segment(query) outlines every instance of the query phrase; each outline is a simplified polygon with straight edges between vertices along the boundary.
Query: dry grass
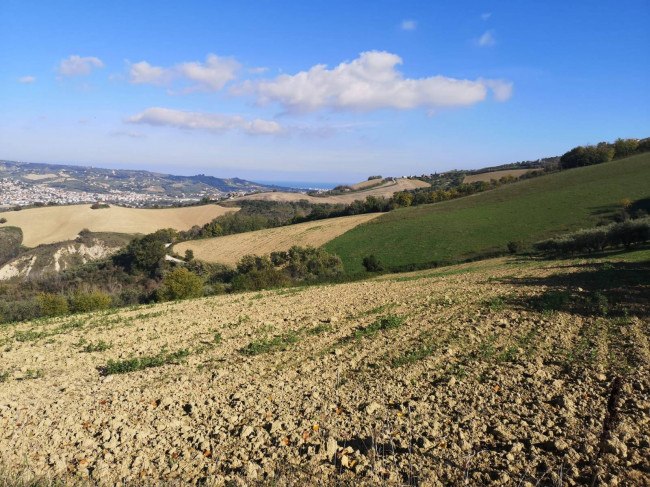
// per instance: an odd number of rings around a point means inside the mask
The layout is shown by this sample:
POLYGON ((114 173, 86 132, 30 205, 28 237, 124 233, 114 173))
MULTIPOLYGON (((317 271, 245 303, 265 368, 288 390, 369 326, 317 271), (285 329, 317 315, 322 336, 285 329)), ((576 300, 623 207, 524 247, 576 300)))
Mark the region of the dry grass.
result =
POLYGON ((24 175, 25 179, 37 181, 40 180, 56 178, 57 176, 58 175, 52 173, 40 174, 31 173, 31 174, 24 175))
POLYGON ((23 245, 28 247, 74 239, 82 229, 86 228, 94 232, 143 233, 150 233, 162 228, 172 228, 185 231, 195 225, 202 225, 234 209, 213 205, 166 209, 137 209, 118 207, 113 207, 106 209, 92 210, 89 205, 72 205, 39 208, 3 213, 8 225, 19 227, 23 232, 23 245))
POLYGON ((479 181, 489 181, 493 179, 497 180, 503 177, 511 176, 517 178, 526 173, 532 171, 532 169, 520 169, 516 170, 507 170, 490 172, 466 176, 462 182, 466 184, 479 181))
POLYGON ((192 250, 196 258, 206 261, 234 265, 246 254, 264 255, 274 251, 288 250, 293 244, 303 246, 310 245, 317 247, 359 225, 377 217, 381 213, 375 213, 322 220, 294 225, 208 239, 183 242, 173 247, 176 252, 182 254, 188 249, 192 250))
POLYGON ((315 197, 300 193, 292 193, 276 192, 260 193, 248 195, 238 199, 243 199, 273 201, 295 201, 306 200, 312 203, 336 203, 349 204, 356 200, 363 200, 368 196, 384 197, 389 198, 396 192, 425 187, 429 187, 429 184, 419 180, 400 178, 394 182, 390 182, 364 191, 353 192, 348 194, 333 196, 315 197))

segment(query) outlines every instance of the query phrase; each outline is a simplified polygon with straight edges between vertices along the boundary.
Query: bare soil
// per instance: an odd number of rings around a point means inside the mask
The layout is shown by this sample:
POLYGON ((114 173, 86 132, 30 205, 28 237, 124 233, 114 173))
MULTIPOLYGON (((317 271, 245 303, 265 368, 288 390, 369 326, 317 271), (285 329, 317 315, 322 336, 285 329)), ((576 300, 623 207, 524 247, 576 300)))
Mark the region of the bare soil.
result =
MULTIPOLYGON (((515 486, 568 485, 650 485, 650 372, 649 327, 647 307, 622 317, 594 316, 577 312, 537 311, 524 303, 549 291, 557 280, 581 275, 594 261, 524 262, 502 259, 342 285, 284 289, 207 298, 0 327, 0 446, 6 476, 15 480, 37 478, 98 485, 187 484, 222 485, 511 485, 515 486), (165 347, 171 353, 187 348, 189 356, 161 366, 123 374, 107 375, 108 362, 159 355, 165 347), (110 349, 85 351, 102 340, 110 349), (623 378, 612 399, 615 377, 623 378)), ((586 293, 581 286, 570 289, 577 297, 586 293)))

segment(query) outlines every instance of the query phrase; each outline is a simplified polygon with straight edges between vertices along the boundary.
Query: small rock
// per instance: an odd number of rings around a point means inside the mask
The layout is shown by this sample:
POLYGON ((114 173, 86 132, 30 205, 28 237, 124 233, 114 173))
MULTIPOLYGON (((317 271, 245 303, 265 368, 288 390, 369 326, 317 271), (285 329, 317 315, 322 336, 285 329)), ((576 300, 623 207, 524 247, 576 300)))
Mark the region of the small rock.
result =
POLYGON ((378 409, 379 410, 381 406, 377 403, 375 402, 371 402, 373 403, 368 404, 365 408, 366 413, 370 415, 375 413, 378 409))
POLYGON ((250 436, 254 433, 254 429, 252 426, 248 425, 242 429, 241 436, 242 439, 248 438, 250 436))
POLYGON ((330 436, 327 440, 326 445, 326 449, 327 459, 332 462, 335 462, 336 458, 336 454, 338 450, 338 444, 336 440, 332 437, 330 436))

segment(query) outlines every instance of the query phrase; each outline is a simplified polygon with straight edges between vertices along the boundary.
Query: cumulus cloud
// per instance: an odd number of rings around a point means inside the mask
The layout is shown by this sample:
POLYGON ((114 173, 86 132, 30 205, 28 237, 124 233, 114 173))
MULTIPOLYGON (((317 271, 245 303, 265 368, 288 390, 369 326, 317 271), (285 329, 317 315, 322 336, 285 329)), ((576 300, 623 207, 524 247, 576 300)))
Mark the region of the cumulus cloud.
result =
POLYGON ((161 67, 153 66, 144 61, 133 64, 131 64, 129 72, 130 76, 130 82, 134 84, 139 84, 146 83, 158 85, 166 84, 171 79, 171 73, 167 70, 161 67))
POLYGON ((32 83, 36 81, 36 78, 32 76, 25 76, 20 78, 19 77, 19 82, 25 84, 27 84, 32 83))
POLYGON ((189 93, 199 91, 213 92, 222 89, 226 83, 236 78, 236 73, 241 67, 240 63, 231 58, 220 57, 209 53, 204 63, 198 62, 185 62, 169 68, 154 66, 145 61, 130 64, 129 70, 130 82, 134 84, 147 83, 162 86, 168 86, 173 80, 180 79, 190 83, 189 85, 179 91, 179 93, 189 93))
POLYGON ((369 111, 385 108, 401 109, 450 107, 471 105, 486 99, 489 90, 500 94, 494 98, 502 102, 505 98, 504 81, 478 79, 474 81, 437 76, 417 79, 406 78, 394 68, 403 62, 397 55, 386 52, 372 51, 361 53, 360 57, 350 62, 343 62, 331 70, 325 65, 316 65, 309 70, 292 75, 281 75, 275 78, 241 83, 230 91, 235 95, 253 94, 260 106, 279 101, 288 111, 300 113, 312 112, 325 108, 356 111, 369 111))
POLYGON ((266 135, 279 134, 283 132, 282 126, 276 122, 259 119, 247 120, 240 116, 183 111, 158 107, 151 107, 141 113, 125 118, 125 122, 161 126, 170 126, 184 129, 199 130, 205 130, 220 133, 230 130, 239 130, 251 135, 266 135))
POLYGON ((496 44, 496 40, 494 36, 494 31, 492 30, 488 30, 477 40, 477 44, 482 47, 486 47, 493 46, 496 44))
POLYGON ((492 14, 489 12, 481 14, 481 16, 482 20, 486 21, 490 18, 492 14))
POLYGON ((81 57, 77 55, 71 55, 69 58, 62 60, 59 67, 56 71, 65 76, 89 75, 93 68, 99 68, 104 67, 104 63, 96 57, 81 57))
POLYGON ((407 31, 412 31, 416 29, 417 27, 417 22, 413 20, 403 20, 400 25, 400 29, 407 31))

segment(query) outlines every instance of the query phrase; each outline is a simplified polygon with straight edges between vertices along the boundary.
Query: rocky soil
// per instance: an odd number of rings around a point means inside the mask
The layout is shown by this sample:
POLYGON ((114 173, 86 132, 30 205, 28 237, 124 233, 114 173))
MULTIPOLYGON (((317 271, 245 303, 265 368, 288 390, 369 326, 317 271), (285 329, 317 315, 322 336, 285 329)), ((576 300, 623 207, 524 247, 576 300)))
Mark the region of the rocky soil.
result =
MULTIPOLYGON (((251 485, 591 485, 650 485, 650 326, 647 307, 639 306, 617 315, 613 305, 592 315, 579 310, 552 311, 553 303, 566 294, 552 294, 558 274, 568 276, 585 269, 584 262, 523 262, 495 260, 350 284, 288 289, 216 297, 0 327, 0 456, 8 482, 33 479, 105 485, 164 484, 251 485), (111 372, 147 365, 152 367, 120 374, 111 372)), ((577 299, 588 291, 573 286, 568 292, 577 299)), ((648 293, 645 283, 635 292, 648 293)))

